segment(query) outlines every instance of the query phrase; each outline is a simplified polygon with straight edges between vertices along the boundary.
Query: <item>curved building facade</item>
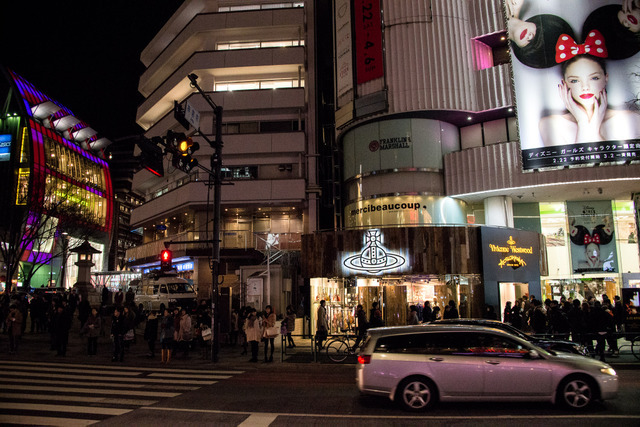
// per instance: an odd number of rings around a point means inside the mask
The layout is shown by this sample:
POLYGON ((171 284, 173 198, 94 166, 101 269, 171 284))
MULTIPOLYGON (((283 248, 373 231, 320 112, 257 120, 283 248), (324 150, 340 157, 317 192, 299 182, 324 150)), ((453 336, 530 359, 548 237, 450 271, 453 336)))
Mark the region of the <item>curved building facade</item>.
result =
MULTIPOLYGON (((357 235, 368 229, 401 230, 413 236, 414 228, 427 230, 455 225, 473 233, 479 227, 479 244, 472 251, 468 245, 444 243, 450 252, 425 252, 447 266, 462 253, 473 257, 479 297, 473 300, 492 306, 498 313, 507 301, 534 294, 538 299, 585 298, 621 295, 621 289, 640 285, 636 199, 640 184, 640 166, 635 158, 639 134, 629 140, 597 143, 577 141, 570 146, 541 147, 535 152, 521 146, 521 133, 533 119, 525 107, 533 102, 517 88, 523 66, 509 53, 507 17, 501 0, 401 0, 334 1, 336 129, 337 161, 342 167, 338 200, 342 201, 340 224, 357 235), (514 277, 502 267, 535 246, 517 243, 521 239, 540 242, 535 277, 514 277), (598 244, 588 245, 585 235, 592 239, 597 230, 607 230, 598 244), (545 157, 543 164, 532 160, 545 157)), ((333 294, 353 295, 341 319, 350 316, 355 303, 381 302, 388 325, 403 323, 394 319, 410 305, 428 301, 443 307, 442 295, 449 295, 458 306, 467 299, 460 288, 451 288, 453 270, 441 272, 437 267, 424 268, 414 263, 410 271, 373 274, 369 271, 331 271, 329 276, 310 268, 313 301, 326 294, 327 283, 344 282, 333 294), (373 277, 380 291, 367 296, 349 289, 368 286, 373 277), (387 304, 397 292, 408 295, 403 305, 387 304), (414 291, 416 281, 432 285, 422 293, 414 291)), ((538 13, 555 13, 581 27, 567 10, 582 8, 576 2, 530 2, 522 11, 522 20, 538 13)), ((583 14, 615 1, 591 1, 583 14)), ((320 248, 311 244, 308 259, 316 260, 320 248)), ((535 71, 525 70, 524 83, 530 74, 544 81, 535 71)), ((405 247, 413 259, 416 242, 405 247)), ((307 237, 311 242, 326 239, 319 234, 307 237)), ((549 67, 549 72, 559 73, 560 66, 549 67)), ((511 263, 511 270, 525 267, 511 263)))
POLYGON ((113 215, 113 198, 110 172, 102 150, 111 143, 108 139, 102 138, 90 126, 74 116, 71 111, 45 94, 12 70, 3 70, 6 80, 5 109, 0 120, 1 147, 0 167, 5 185, 2 195, 6 212, 1 221, 3 241, 13 248, 4 254, 5 271, 18 272, 9 279, 16 284, 29 283, 33 287, 48 285, 68 288, 74 284, 77 273, 74 259, 70 259, 69 251, 87 239, 100 253, 93 258, 96 270, 105 270, 113 215), (22 255, 17 259, 12 259, 15 253, 22 255))

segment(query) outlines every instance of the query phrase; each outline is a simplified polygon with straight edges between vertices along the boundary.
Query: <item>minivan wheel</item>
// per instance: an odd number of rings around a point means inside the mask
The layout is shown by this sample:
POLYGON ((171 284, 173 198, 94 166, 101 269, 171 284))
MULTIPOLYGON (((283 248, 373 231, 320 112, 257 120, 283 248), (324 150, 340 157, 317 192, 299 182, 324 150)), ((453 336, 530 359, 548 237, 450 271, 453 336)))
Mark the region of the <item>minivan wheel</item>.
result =
POLYGON ((412 411, 421 411, 431 407, 437 398, 435 385, 427 379, 422 377, 411 377, 402 381, 398 388, 397 395, 397 401, 406 409, 412 411))
POLYGON ((557 400, 567 407, 574 410, 580 410, 588 408, 593 402, 596 397, 596 391, 595 387, 590 379, 583 377, 571 377, 562 381, 558 389, 558 395, 557 400))

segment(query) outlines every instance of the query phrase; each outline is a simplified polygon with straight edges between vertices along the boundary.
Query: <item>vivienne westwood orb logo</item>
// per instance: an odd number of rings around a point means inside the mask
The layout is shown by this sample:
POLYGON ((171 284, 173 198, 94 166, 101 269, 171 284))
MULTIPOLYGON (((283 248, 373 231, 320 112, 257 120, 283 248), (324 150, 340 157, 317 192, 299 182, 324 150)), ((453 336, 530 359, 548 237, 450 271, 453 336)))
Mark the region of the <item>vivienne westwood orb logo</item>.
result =
POLYGON ((401 266, 405 263, 405 259, 398 255, 388 252, 380 245, 381 241, 381 234, 379 230, 367 230, 365 237, 365 246, 361 253, 346 258, 343 262, 344 266, 352 270, 369 272, 375 274, 383 271, 397 268, 401 266))

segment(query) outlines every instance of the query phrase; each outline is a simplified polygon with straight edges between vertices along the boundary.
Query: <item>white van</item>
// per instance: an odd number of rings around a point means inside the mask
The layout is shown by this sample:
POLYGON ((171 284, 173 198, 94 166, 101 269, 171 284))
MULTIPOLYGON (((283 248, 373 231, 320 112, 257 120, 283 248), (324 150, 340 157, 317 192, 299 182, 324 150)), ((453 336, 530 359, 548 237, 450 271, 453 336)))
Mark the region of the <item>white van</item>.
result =
POLYGON ((191 284, 185 279, 178 277, 170 272, 166 273, 153 273, 146 276, 141 279, 132 281, 129 286, 135 288, 135 301, 136 305, 142 304, 145 310, 157 310, 162 311, 166 308, 173 307, 192 309, 197 306, 197 296, 191 284))

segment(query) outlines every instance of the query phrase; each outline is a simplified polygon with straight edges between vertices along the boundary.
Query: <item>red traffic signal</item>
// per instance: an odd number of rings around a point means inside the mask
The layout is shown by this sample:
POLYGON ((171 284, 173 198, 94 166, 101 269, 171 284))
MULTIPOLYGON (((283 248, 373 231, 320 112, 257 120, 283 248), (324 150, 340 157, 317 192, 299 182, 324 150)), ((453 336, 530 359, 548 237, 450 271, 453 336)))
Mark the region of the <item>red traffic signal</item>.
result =
POLYGON ((172 258, 172 252, 166 249, 161 252, 160 257, 160 261, 161 269, 171 268, 172 258))

